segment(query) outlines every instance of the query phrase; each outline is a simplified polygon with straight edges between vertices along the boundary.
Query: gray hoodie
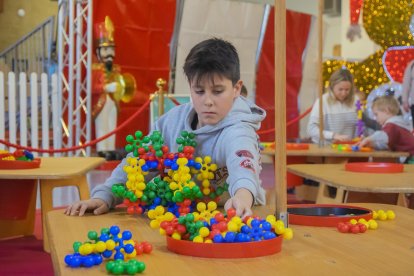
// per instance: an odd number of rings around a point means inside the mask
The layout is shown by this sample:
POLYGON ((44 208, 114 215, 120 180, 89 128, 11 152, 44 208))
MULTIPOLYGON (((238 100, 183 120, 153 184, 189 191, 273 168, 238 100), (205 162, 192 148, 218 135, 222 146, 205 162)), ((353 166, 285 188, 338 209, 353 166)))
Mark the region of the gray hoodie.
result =
MULTIPOLYGON (((234 102, 232 108, 225 118, 215 125, 207 125, 195 130, 190 127, 196 115, 196 113, 191 103, 183 104, 172 109, 161 117, 155 124, 152 130, 157 130, 161 132, 165 143, 169 148, 170 152, 177 152, 179 146, 175 141, 180 135, 181 131, 185 130, 196 134, 197 147, 194 156, 211 156, 213 163, 217 164, 218 169, 215 173, 215 179, 210 182, 213 187, 221 185, 226 181, 229 185, 229 193, 232 198, 238 189, 245 188, 249 190, 254 197, 257 204, 265 204, 265 193, 260 184, 259 176, 261 169, 259 146, 259 139, 256 133, 265 117, 267 112, 243 97, 238 97, 234 102)), ((92 198, 99 198, 107 202, 109 207, 113 207, 121 202, 120 199, 114 197, 111 191, 112 185, 119 183, 125 184, 127 180, 127 176, 123 169, 126 163, 126 158, 124 158, 104 184, 96 187, 92 192, 92 198)), ((132 157, 132 153, 128 155, 132 157)))

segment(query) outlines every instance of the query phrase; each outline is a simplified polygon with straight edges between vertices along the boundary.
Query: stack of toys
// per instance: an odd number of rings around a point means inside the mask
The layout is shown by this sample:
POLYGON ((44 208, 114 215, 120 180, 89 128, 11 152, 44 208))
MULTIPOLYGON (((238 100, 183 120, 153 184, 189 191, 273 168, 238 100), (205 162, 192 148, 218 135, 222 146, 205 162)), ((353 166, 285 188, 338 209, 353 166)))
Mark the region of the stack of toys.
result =
POLYGON ((132 152, 134 157, 129 157, 124 170, 127 174, 127 183, 114 185, 112 190, 115 196, 124 198, 124 202, 127 206, 127 212, 131 214, 135 213, 142 214, 148 210, 148 216, 151 220, 150 226, 154 229, 159 229, 160 233, 177 240, 187 240, 199 243, 218 243, 258 241, 275 238, 280 234, 287 239, 291 239, 293 235, 291 228, 285 228, 282 221, 276 220, 274 216, 269 216, 265 219, 254 217, 243 220, 231 209, 224 214, 217 210, 217 203, 220 195, 227 190, 228 185, 216 187, 211 186, 210 182, 214 177, 214 173, 217 168, 209 156, 201 157, 194 157, 196 143, 194 134, 184 131, 176 141, 179 145, 178 152, 172 154, 164 143, 162 135, 157 130, 149 136, 142 137, 142 132, 137 131, 134 136, 130 135, 125 138, 129 144, 125 147, 127 152, 132 152), (147 182, 144 178, 154 171, 158 176, 147 182))
POLYGON ((33 161, 34 157, 32 153, 26 150, 17 150, 12 153, 8 151, 4 150, 0 150, 0 160, 9 161, 33 161))
POLYGON ((12 170, 17 169, 27 169, 38 168, 40 165, 40 159, 38 158, 34 158, 34 156, 30 151, 24 150, 17 150, 13 152, 11 152, 4 150, 0 150, 0 169, 12 170))
POLYGON ((134 259, 135 256, 144 253, 150 253, 152 250, 152 245, 146 242, 139 243, 132 239, 132 234, 130 231, 126 230, 122 232, 118 226, 114 225, 109 228, 103 228, 100 235, 95 231, 89 231, 88 236, 88 241, 84 242, 74 242, 73 245, 74 253, 72 254, 66 255, 64 260, 67 265, 72 268, 83 267, 90 267, 101 264, 104 258, 108 259, 112 257, 114 261, 110 261, 106 263, 106 268, 109 273, 118 275, 121 274, 127 274, 132 275, 143 272, 145 269, 145 264, 134 259), (130 261, 124 261, 128 259, 130 261))

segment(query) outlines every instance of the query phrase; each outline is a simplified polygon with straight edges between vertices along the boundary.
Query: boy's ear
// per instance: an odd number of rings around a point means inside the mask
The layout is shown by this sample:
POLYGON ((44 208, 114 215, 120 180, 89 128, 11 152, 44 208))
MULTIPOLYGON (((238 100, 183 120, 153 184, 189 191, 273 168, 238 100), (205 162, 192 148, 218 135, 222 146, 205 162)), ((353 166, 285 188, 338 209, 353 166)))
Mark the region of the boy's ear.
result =
POLYGON ((236 95, 235 93, 235 96, 240 96, 241 89, 243 84, 243 81, 241 80, 239 80, 235 85, 234 87, 236 95))

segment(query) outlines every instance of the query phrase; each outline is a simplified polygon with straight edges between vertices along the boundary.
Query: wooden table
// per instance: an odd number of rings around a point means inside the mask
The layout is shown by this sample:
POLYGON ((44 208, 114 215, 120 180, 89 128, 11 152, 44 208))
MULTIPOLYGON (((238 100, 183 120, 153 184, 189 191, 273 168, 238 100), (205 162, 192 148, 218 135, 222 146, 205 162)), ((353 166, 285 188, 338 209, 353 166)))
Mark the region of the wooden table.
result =
MULTIPOLYGON (((377 204, 353 204, 377 210, 382 209, 395 211, 397 218, 392 221, 378 221, 379 228, 363 234, 341 234, 335 228, 315 227, 290 225, 294 232, 294 238, 289 241, 283 241, 282 251, 276 254, 268 256, 248 259, 213 259, 201 258, 178 255, 169 251, 166 247, 165 237, 149 227, 149 219, 145 217, 134 217, 123 212, 112 212, 108 214, 99 216, 89 215, 85 217, 75 217, 65 216, 62 210, 55 210, 48 213, 47 226, 55 275, 105 275, 105 264, 90 268, 70 268, 65 265, 64 260, 65 255, 73 253, 72 244, 76 241, 85 241, 89 230, 99 231, 104 227, 109 227, 115 224, 123 230, 132 230, 133 238, 139 241, 148 241, 154 246, 153 253, 136 257, 146 265, 145 275, 280 275, 413 275, 414 245, 414 210, 397 206, 377 204)), ((263 216, 274 213, 274 207, 262 206, 255 209, 256 214, 263 216)))
MULTIPOLYGON (((32 235, 33 233, 36 203, 37 183, 39 182, 40 186, 41 208, 43 223, 44 249, 48 252, 48 236, 46 232, 45 222, 47 212, 53 209, 53 188, 65 186, 77 186, 82 200, 89 198, 89 189, 87 182, 86 173, 103 163, 105 159, 97 157, 60 157, 58 158, 51 157, 47 158, 41 158, 41 164, 39 168, 22 170, 0 170, 0 179, 6 179, 13 183, 17 180, 32 180, 34 184, 27 213, 24 220, 0 220, 0 238, 19 235, 32 235)), ((2 191, 7 193, 7 187, 2 186, 2 191)))
MULTIPOLYGON (((350 160, 358 161, 385 162, 399 162, 399 157, 407 157, 410 155, 406 152, 379 151, 365 152, 340 151, 331 147, 331 146, 320 147, 316 144, 309 144, 309 150, 286 150, 287 160, 287 164, 305 164, 309 163, 322 164, 341 164, 346 163, 350 160)), ((303 179, 297 175, 291 174, 288 170, 287 175, 287 184, 290 188, 295 187, 297 198, 302 200, 311 201, 315 201, 319 190, 317 186, 302 185, 303 183, 303 179)), ((261 153, 270 156, 274 159, 275 150, 267 146, 261 153)))
MULTIPOLYGON (((286 153, 288 157, 295 156, 305 156, 309 158, 312 163, 342 163, 346 161, 351 158, 370 158, 375 161, 387 159, 389 161, 395 162, 397 160, 401 157, 408 157, 410 153, 404 152, 382 151, 363 152, 345 151, 341 151, 334 149, 330 146, 322 147, 321 148, 315 144, 309 144, 309 150, 287 150, 286 153), (315 158, 320 158, 320 161, 315 161, 315 158)), ((261 151, 262 154, 266 155, 275 156, 275 150, 268 147, 261 151)))
POLYGON ((291 173, 320 182, 316 203, 342 203, 347 202, 347 196, 349 192, 391 193, 399 193, 398 204, 406 207, 405 193, 414 193, 414 165, 404 165, 404 173, 390 173, 386 174, 376 173, 362 173, 346 171, 344 164, 295 164, 287 166, 287 170, 291 173), (327 189, 328 185, 337 188, 336 198, 329 197, 327 189))

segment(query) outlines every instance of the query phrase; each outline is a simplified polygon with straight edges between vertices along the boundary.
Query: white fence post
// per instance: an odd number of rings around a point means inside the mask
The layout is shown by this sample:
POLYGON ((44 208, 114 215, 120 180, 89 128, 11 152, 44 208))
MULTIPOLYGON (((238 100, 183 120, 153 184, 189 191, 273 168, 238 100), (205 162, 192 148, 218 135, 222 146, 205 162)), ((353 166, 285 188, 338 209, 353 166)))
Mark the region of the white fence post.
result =
POLYGON ((10 143, 15 144, 17 143, 16 134, 16 90, 15 75, 13 72, 9 72, 8 75, 8 103, 9 109, 8 107, 9 127, 9 139, 10 143))
MULTIPOLYGON (((48 97, 48 88, 47 75, 42 73, 41 78, 41 98, 42 122, 42 148, 45 149, 49 149, 49 118, 48 97)), ((43 156, 48 157, 50 153, 44 153, 43 156)))
POLYGON ((26 73, 22 72, 19 75, 19 101, 20 99, 19 116, 20 117, 19 124, 20 140, 19 145, 23 146, 27 146, 27 132, 28 134, 27 125, 27 84, 26 73))
MULTIPOLYGON (((30 114, 31 118, 31 147, 34 148, 38 148, 39 146, 39 134, 38 105, 38 77, 36 73, 31 73, 30 78, 30 86, 31 108, 30 114)), ((38 152, 33 152, 34 156, 39 156, 38 152)))
MULTIPOLYGON (((51 77, 51 84, 52 106, 52 116, 53 138, 53 146, 55 149, 59 148, 59 150, 62 146, 62 132, 59 130, 61 129, 60 124, 60 112, 58 102, 59 96, 58 98, 57 81, 57 76, 58 75, 54 74, 51 77)), ((63 154, 59 153, 54 153, 54 156, 60 156, 63 154)))

